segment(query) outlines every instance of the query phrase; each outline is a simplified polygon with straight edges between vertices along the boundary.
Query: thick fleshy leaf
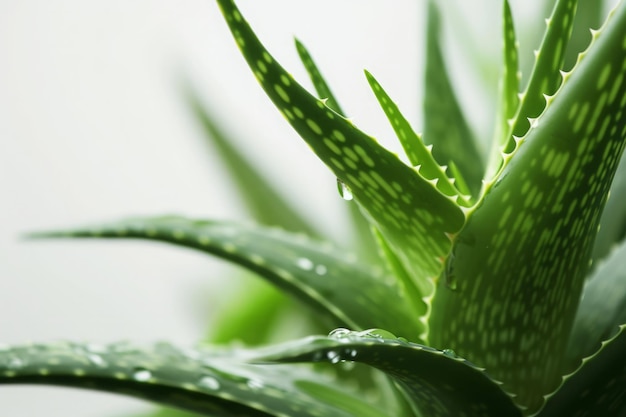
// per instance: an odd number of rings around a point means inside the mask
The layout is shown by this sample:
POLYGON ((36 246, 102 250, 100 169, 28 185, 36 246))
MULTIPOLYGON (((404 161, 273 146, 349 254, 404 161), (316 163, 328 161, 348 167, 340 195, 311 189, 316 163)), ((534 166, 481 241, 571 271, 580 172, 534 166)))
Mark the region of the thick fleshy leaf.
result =
POLYGON ((313 337, 268 349, 267 353, 258 360, 260 363, 269 362, 289 363, 296 362, 324 362, 337 363, 347 361, 367 364, 386 373, 396 380, 407 392, 418 414, 431 417, 457 416, 462 415, 469 417, 478 416, 484 417, 521 416, 520 410, 513 402, 510 396, 502 390, 499 383, 490 378, 484 370, 457 356, 453 351, 447 350, 442 351, 396 338, 388 332, 375 329, 362 332, 351 332, 345 329, 337 329, 328 337, 313 337))
POLYGON ((519 146, 495 183, 489 184, 484 199, 468 216, 467 224, 456 239, 445 277, 440 280, 433 302, 430 324, 433 345, 453 348, 487 369, 506 386, 531 413, 541 406, 544 395, 552 391, 558 383, 568 336, 573 322, 591 256, 592 245, 606 197, 626 141, 626 84, 624 80, 626 65, 626 2, 621 4, 601 31, 594 33, 594 42, 573 71, 564 77, 564 82, 557 95, 548 99, 548 107, 525 138, 519 141, 519 146))
MULTIPOLYGON (((325 100, 325 104, 334 111, 345 117, 346 115, 341 108, 338 101, 333 94, 328 84, 304 44, 296 39, 296 48, 306 70, 315 88, 320 99, 325 100)), ((376 257, 378 253, 375 240, 373 239, 369 223, 356 204, 348 204, 349 216, 352 223, 352 228, 354 235, 354 243, 359 253, 368 256, 376 257)), ((341 189, 343 183, 338 178, 338 183, 340 194, 343 192, 341 189)))
POLYGON ((183 217, 170 216, 166 217, 130 219, 113 223, 65 231, 38 233, 35 237, 135 238, 166 242, 206 252, 237 264, 257 273, 281 289, 311 306, 326 319, 330 319, 335 324, 365 328, 384 325, 407 337, 418 337, 418 329, 409 316, 410 310, 405 299, 400 294, 399 289, 386 281, 370 267, 358 263, 348 254, 339 249, 313 241, 302 235, 295 235, 282 230, 255 226, 246 226, 228 222, 190 220, 183 217))
POLYGON ((431 180, 436 180, 439 188, 449 196, 455 196, 458 204, 468 207, 470 204, 459 192, 446 174, 444 168, 438 164, 431 152, 432 146, 428 147, 424 144, 421 137, 414 131, 409 122, 402 114, 397 106, 374 77, 366 70, 365 75, 374 93, 400 141, 408 158, 412 165, 418 167, 420 174, 425 178, 431 180))
POLYGON ((593 254, 593 266, 611 253, 615 246, 621 242, 626 236, 626 158, 623 156, 617 169, 610 191, 609 197, 601 217, 600 226, 594 245, 593 254))
POLYGON ((495 130, 491 153, 485 178, 491 178, 497 171, 502 161, 501 154, 502 148, 508 141, 512 124, 519 105, 520 77, 518 51, 518 45, 513 18, 510 7, 509 2, 504 0, 503 5, 503 64, 499 87, 499 100, 497 108, 497 113, 495 130))
POLYGON ((570 375, 565 376, 562 384, 555 393, 548 396, 545 407, 536 417, 572 416, 581 417, 623 417, 626 413, 626 325, 621 325, 617 335, 603 343, 599 351, 584 360, 580 368, 570 375))
POLYGON ((232 0, 217 0, 231 31, 248 64, 267 94, 292 126, 341 181, 351 189, 355 201, 362 207, 368 218, 386 238, 415 280, 429 282, 439 274, 442 266, 441 261, 450 250, 449 235, 459 231, 466 217, 457 204, 439 190, 435 181, 430 182, 419 175, 417 171, 401 162, 397 156, 383 148, 372 138, 359 130, 349 121, 326 106, 323 100, 316 99, 303 88, 280 66, 259 41, 248 24, 242 16, 232 0))
POLYGON ((526 89, 523 94, 518 112, 511 130, 512 136, 509 136, 507 145, 504 152, 509 153, 515 149, 516 143, 513 137, 523 137, 531 127, 531 120, 538 117, 544 110, 547 104, 547 98, 553 95, 558 89, 562 82, 562 70, 567 46, 572 30, 578 0, 557 0, 551 17, 546 21, 547 28, 540 48, 536 53, 536 60, 526 89))
POLYGON ((303 368, 288 368, 242 364, 249 353, 233 351, 222 354, 199 349, 181 349, 162 343, 145 348, 119 343, 105 346, 64 342, 11 347, 3 346, 0 352, 0 384, 38 384, 57 385, 118 393, 148 400, 209 416, 231 417, 240 416, 254 417, 281 416, 333 416, 354 417, 359 416, 384 417, 373 405, 365 406, 347 391, 338 388, 336 382, 303 368), (313 380, 324 385, 331 394, 322 400, 305 387, 313 380), (370 413, 360 414, 365 407, 370 413))
POLYGON ((626 270, 623 265, 626 258, 626 243, 622 243, 619 247, 615 248, 608 258, 602 261, 594 270, 592 275, 587 281, 584 288, 582 299, 578 308, 569 342, 567 353, 568 362, 565 369, 568 372, 578 367, 583 358, 591 355, 599 348, 601 343, 614 335, 620 325, 626 322, 626 270))
POLYGON ((590 29, 595 29, 601 26, 606 2, 603 0, 579 0, 575 15, 571 38, 567 46, 564 66, 564 70, 570 70, 575 64, 579 54, 585 50, 591 41, 591 36, 590 29))
POLYGON ((432 153, 437 161, 442 165, 449 165, 452 161, 456 165, 472 192, 473 197, 478 194, 484 172, 484 162, 476 141, 466 121, 449 78, 440 44, 440 19, 434 1, 428 1, 428 28, 427 32, 424 105, 424 126, 423 139, 425 143, 433 145, 432 153))

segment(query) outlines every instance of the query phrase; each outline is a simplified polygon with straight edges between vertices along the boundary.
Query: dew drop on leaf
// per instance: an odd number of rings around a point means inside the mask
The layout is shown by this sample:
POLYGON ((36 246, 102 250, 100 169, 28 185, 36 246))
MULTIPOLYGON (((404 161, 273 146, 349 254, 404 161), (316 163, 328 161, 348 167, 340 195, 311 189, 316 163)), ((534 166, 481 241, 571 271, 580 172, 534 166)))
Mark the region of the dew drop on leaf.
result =
POLYGON ((349 201, 353 199, 353 195, 351 190, 350 189, 343 181, 338 178, 337 179, 337 185, 338 191, 340 195, 344 200, 349 201))
POLYGON ((350 335, 351 331, 349 329, 343 328, 338 328, 331 331, 328 336, 333 338, 340 339, 345 338, 350 335))
POLYGON ((341 361, 341 357, 339 353, 335 351, 331 350, 326 353, 326 356, 329 361, 334 364, 338 363, 341 361))
POLYGON ((458 358, 458 356, 455 352, 454 350, 450 349, 444 349, 443 352, 444 355, 453 358, 458 358))
POLYGON ((144 368, 136 368, 133 373, 133 378, 138 381, 143 382, 147 381, 152 378, 152 373, 148 370, 144 368))
POLYGON ((313 270, 314 266, 313 262, 309 259, 305 258, 298 258, 296 261, 296 265, 300 268, 307 271, 313 270))
POLYGON ((198 386, 212 390, 216 390, 220 388, 220 384, 219 384, 218 380, 211 376, 203 376, 198 382, 198 386))

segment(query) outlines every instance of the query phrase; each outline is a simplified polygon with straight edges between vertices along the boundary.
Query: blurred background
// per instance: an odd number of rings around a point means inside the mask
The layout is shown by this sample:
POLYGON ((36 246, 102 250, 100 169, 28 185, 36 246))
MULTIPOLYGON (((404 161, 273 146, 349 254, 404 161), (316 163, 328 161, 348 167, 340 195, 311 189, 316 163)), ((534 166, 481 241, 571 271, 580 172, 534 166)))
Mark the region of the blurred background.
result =
MULTIPOLYGON (((148 342, 167 339, 182 345, 192 345, 205 334, 212 312, 224 304, 237 303, 231 277, 235 268, 197 253, 144 242, 25 241, 19 237, 23 232, 90 223, 132 215, 183 214, 198 217, 250 221, 218 157, 210 147, 182 92, 189 85, 227 130, 238 148, 330 239, 345 244, 345 212, 333 177, 292 131, 262 92, 240 55, 213 0, 115 0, 0 0, 0 184, 2 215, 0 219, 0 344, 66 339, 102 342, 125 340, 148 342)), ((422 124, 421 115, 425 1, 405 0, 385 1, 323 0, 312 2, 239 0, 239 6, 269 50, 307 88, 310 84, 292 43, 295 35, 306 45, 354 123, 388 147, 400 152, 392 131, 365 80, 362 69, 372 72, 420 132, 422 124)), ((490 137, 500 50, 501 7, 498 1, 441 0, 448 66, 477 136, 490 137)), ((152 408, 147 403, 122 397, 57 388, 1 386, 0 413, 14 417, 46 415, 72 417, 128 416, 152 408)), ((551 8, 540 2, 511 1, 520 37, 522 67, 529 65, 544 28, 543 19, 551 8)))

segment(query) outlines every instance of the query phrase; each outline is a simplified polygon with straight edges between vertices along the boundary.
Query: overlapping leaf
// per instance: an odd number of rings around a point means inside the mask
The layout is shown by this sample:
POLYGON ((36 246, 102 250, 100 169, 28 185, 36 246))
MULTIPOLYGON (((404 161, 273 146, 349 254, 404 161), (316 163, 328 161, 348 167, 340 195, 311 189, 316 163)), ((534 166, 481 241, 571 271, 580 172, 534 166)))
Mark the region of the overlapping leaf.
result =
POLYGON ((601 31, 595 33, 593 43, 572 73, 568 75, 556 96, 548 99, 548 107, 519 146, 500 176, 470 217, 455 243, 446 278, 442 279, 433 301, 431 324, 434 345, 451 347, 485 367, 508 388, 531 413, 541 406, 544 395, 553 390, 558 383, 563 355, 590 260, 592 246, 605 199, 626 141, 626 84, 624 80, 626 63, 626 2, 621 4, 601 31), (451 280, 456 283, 454 292, 443 283, 451 280))
POLYGON ((440 44, 440 27, 439 15, 434 2, 428 1, 428 21, 425 67, 424 126, 423 138, 425 143, 433 145, 432 153, 437 161, 443 165, 455 164, 468 186, 473 196, 477 195, 480 188, 484 170, 484 162, 470 128, 467 123, 457 99, 451 82, 449 78, 440 44))
POLYGON ((457 416, 462 415, 469 417, 521 416, 521 412, 514 404, 510 396, 501 389, 499 384, 490 378, 484 370, 457 356, 450 350, 442 351, 397 339, 387 332, 374 329, 358 333, 339 328, 329 337, 313 337, 281 346, 271 348, 259 361, 264 362, 323 362, 338 363, 344 361, 363 363, 379 369, 394 378, 408 393, 418 414, 431 417, 457 416))
POLYGON ((580 368, 570 375, 566 376, 558 390, 547 398, 545 408, 538 413, 537 417, 569 416, 584 417, 622 417, 626 411, 626 354, 626 325, 622 325, 614 337, 603 343, 599 351, 584 360, 580 368))
POLYGON ((623 242, 620 246, 614 249, 608 257, 595 268, 592 275, 587 281, 584 288, 583 296, 577 311, 567 350, 566 372, 571 371, 579 366, 580 360, 593 354, 600 346, 602 342, 614 336, 618 329, 619 325, 626 323, 626 271, 624 267, 624 259, 626 259, 626 243, 623 242))
POLYGON ((0 353, 0 384, 38 384, 57 385, 118 393, 149 400, 209 416, 232 417, 238 416, 257 417, 277 416, 312 417, 331 416, 354 417, 359 416, 382 417, 385 415, 372 405, 365 406, 362 400, 339 388, 336 382, 302 368, 250 365, 242 364, 249 352, 212 353, 202 349, 181 349, 162 343, 145 348, 119 343, 105 346, 74 343, 52 343, 12 347, 2 346, 0 353), (300 386, 312 380, 324 385, 331 394, 322 400, 300 386))
POLYGON ((166 242, 206 252, 235 263, 257 273, 275 285, 316 309, 324 318, 332 320, 334 325, 346 325, 362 328, 384 325, 401 335, 412 338, 420 334, 417 325, 410 320, 407 302, 396 287, 387 282, 370 267, 358 263, 343 252, 330 246, 311 241, 302 235, 295 235, 281 230, 252 226, 245 226, 227 222, 189 220, 181 217, 166 217, 133 219, 74 230, 44 233, 34 235, 41 237, 128 238, 135 238, 166 242))
POLYGON ((220 6, 232 33, 247 62, 268 95, 294 128, 342 182, 350 187, 356 201, 394 248, 414 279, 427 282, 435 277, 441 269, 441 259, 449 252, 450 242, 447 235, 457 232, 464 224, 464 214, 456 204, 438 190, 437 186, 421 177, 416 171, 402 163, 395 155, 378 145, 376 141, 356 128, 348 121, 325 105, 324 101, 314 98, 295 81, 276 61, 262 45, 240 13, 232 0, 217 0, 220 6))

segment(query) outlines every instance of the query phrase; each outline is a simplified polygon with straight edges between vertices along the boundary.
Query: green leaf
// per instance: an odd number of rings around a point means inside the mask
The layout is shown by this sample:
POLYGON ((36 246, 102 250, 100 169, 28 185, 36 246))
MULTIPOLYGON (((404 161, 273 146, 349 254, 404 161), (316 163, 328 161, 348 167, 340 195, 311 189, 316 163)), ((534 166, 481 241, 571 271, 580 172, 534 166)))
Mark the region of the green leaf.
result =
POLYGON ((324 102, 313 97, 303 88, 280 66, 259 41, 236 7, 232 0, 217 0, 232 33, 241 51, 261 85, 292 126, 341 181, 350 187, 356 202, 361 206, 368 218, 385 237, 398 254, 405 267, 416 281, 430 283, 440 272, 443 259, 450 250, 449 235, 459 231, 465 220, 464 214, 454 201, 440 192, 435 183, 425 179, 417 172, 400 161, 396 156, 379 145, 374 139, 357 129, 349 121, 326 106, 324 102))
POLYGON ((610 254, 614 247, 623 240, 626 236, 626 158, 622 157, 617 169, 610 191, 608 199, 601 217, 599 232, 597 233, 592 256, 594 264, 610 254))
POLYGON ((296 48, 300 58, 319 96, 319 98, 325 100, 326 107, 328 107, 337 113, 345 116, 345 112, 341 108, 338 102, 334 96, 328 84, 325 80, 306 47, 297 38, 295 41, 296 48))
POLYGON ((413 130, 408 121, 402 114, 396 105, 377 81, 369 72, 365 71, 366 77, 378 101, 390 122, 403 147, 408 158, 412 165, 418 167, 419 173, 425 178, 429 180, 436 180, 438 188, 445 194, 456 198, 457 203, 466 207, 471 205, 458 191, 451 180, 447 176, 444 168, 440 166, 431 153, 431 147, 427 147, 423 142, 421 137, 413 130))
POLYGON ((500 77, 499 90, 499 101, 497 107, 497 113, 494 139, 492 142, 492 148, 485 178, 490 179, 497 172, 502 161, 501 154, 503 146, 508 142, 510 134, 511 126, 519 106, 520 76, 519 68, 518 45, 513 18, 510 7, 509 2, 504 0, 503 5, 503 69, 500 77))
POLYGON ((430 323, 433 345, 451 347, 489 370, 531 413, 541 406, 544 395, 552 391, 558 383, 568 336, 573 322, 591 256, 592 245, 608 190, 622 154, 626 137, 626 84, 624 80, 626 65, 626 2, 621 4, 602 30, 594 34, 594 42, 573 71, 564 77, 564 83, 556 95, 548 99, 548 107, 519 145, 495 183, 489 184, 482 202, 469 214, 466 226, 456 239, 446 272, 440 282, 433 301, 430 323))
POLYGON ((512 152, 516 144, 514 137, 523 137, 531 127, 531 120, 538 117, 544 110, 547 104, 547 98, 555 94, 562 82, 563 77, 561 73, 565 57, 566 49, 572 30, 578 0, 558 0, 555 5, 551 17, 546 21, 547 29, 540 48, 536 54, 536 60, 526 89, 522 97, 518 112, 511 130, 512 136, 508 134, 508 142, 505 148, 505 153, 512 152))
POLYGON ((599 28, 602 23, 604 6, 606 2, 602 0, 579 0, 577 9, 575 15, 571 37, 567 47, 564 65, 564 70, 571 70, 578 58, 578 54, 584 51, 588 46, 591 40, 591 36, 590 29, 599 28))
POLYGON ((615 248, 608 258, 602 261, 593 272, 592 276, 588 279, 585 285, 582 299, 578 308, 567 350, 568 363, 566 373, 578 367, 582 359, 594 353, 600 347, 600 343, 611 338, 618 329, 618 326, 626 322, 626 271, 624 267, 624 260, 626 256, 626 243, 622 243, 619 247, 615 248))
POLYGON ((295 235, 279 229, 240 225, 230 222, 206 221, 191 220, 175 216, 130 219, 113 223, 65 231, 38 233, 34 237, 135 238, 165 242, 198 250, 218 256, 255 272, 282 290, 294 296, 312 307, 325 318, 331 320, 335 326, 344 325, 360 328, 384 325, 407 337, 416 337, 419 333, 417 326, 408 317, 409 308, 406 300, 394 286, 368 266, 358 263, 342 250, 310 240, 303 235, 295 235))
POLYGON ((626 389, 626 338, 626 325, 621 325, 617 335, 602 344, 601 350, 587 358, 576 372, 564 377, 562 385, 552 394, 548 396, 546 405, 536 417, 570 416, 583 417, 622 417, 626 411, 626 397, 624 393, 626 389))
MULTIPOLYGON (((180 349, 163 342, 143 349, 126 343, 119 343, 106 346, 76 343, 52 343, 9 347, 3 346, 0 352, 0 384, 39 384, 56 385, 119 393, 210 416, 232 417, 237 416, 261 417, 274 416, 329 416, 355 417, 360 415, 351 411, 350 406, 363 407, 358 399, 329 379, 302 368, 266 366, 242 364, 250 353, 245 351, 231 351, 227 354, 199 349, 180 349), (332 395, 326 395, 325 402, 299 386, 311 379, 325 385, 338 399, 339 406, 332 404, 332 395)), ((369 417, 382 417, 383 414, 370 405, 369 417)))
POLYGON ((456 416, 463 415, 469 417, 521 416, 520 410, 514 404, 510 396, 501 389, 499 383, 490 378, 484 370, 457 356, 454 352, 447 350, 442 351, 397 339, 388 332, 375 329, 362 332, 351 332, 345 329, 339 329, 327 337, 312 337, 269 349, 265 355, 257 360, 261 363, 325 362, 336 363, 345 361, 363 363, 385 372, 398 382, 407 392, 418 415, 433 417, 456 416))
POLYGON ((424 126, 423 138, 425 143, 433 145, 432 153, 437 161, 444 166, 454 162, 470 189, 474 197, 478 195, 484 172, 484 164, 476 141, 467 123, 454 92, 453 86, 449 78, 440 44, 440 19, 435 3, 431 0, 428 4, 428 22, 425 67, 424 126))

